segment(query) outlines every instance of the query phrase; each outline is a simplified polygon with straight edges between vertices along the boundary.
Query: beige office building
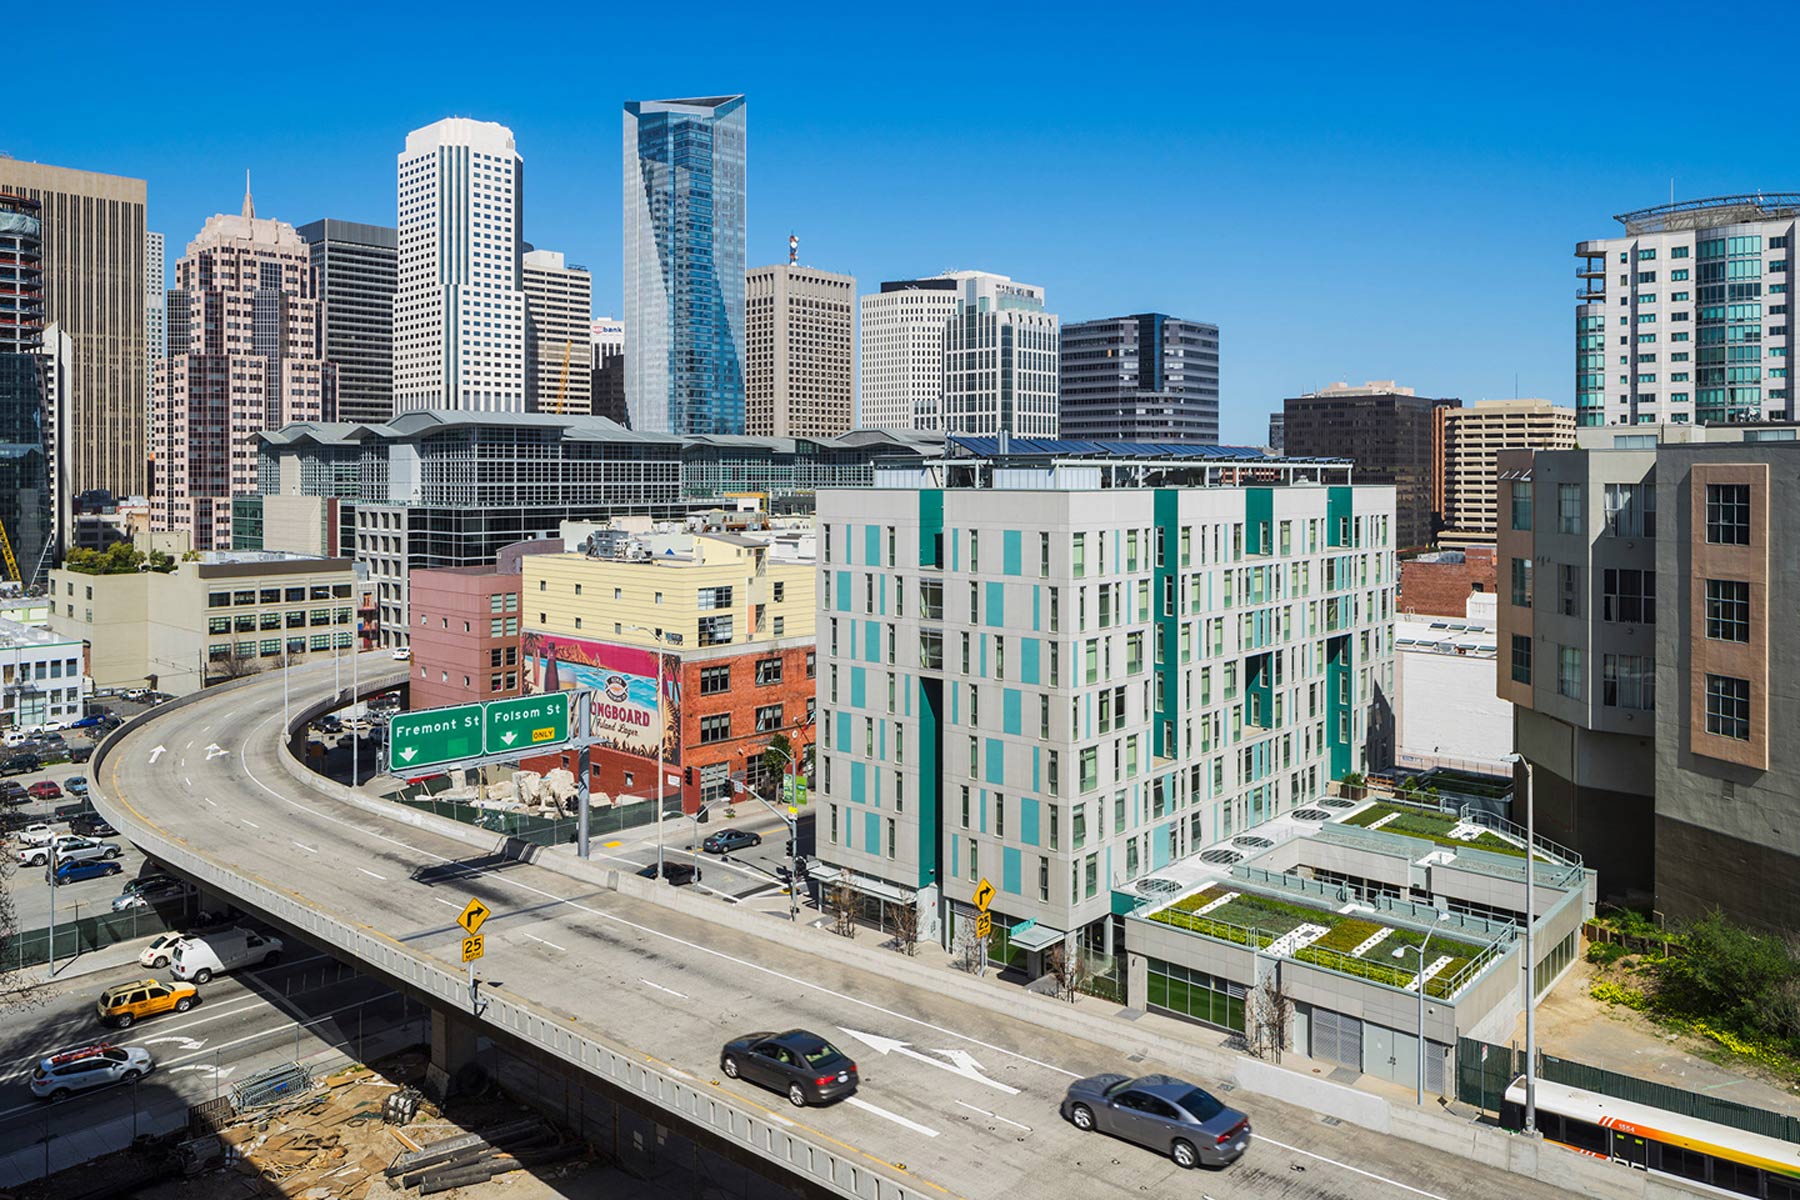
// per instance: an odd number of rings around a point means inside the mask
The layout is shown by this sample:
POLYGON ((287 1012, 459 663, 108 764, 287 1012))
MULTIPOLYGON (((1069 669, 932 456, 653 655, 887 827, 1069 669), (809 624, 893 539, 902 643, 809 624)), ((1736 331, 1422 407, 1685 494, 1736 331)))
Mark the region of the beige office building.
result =
POLYGON ((71 494, 102 487, 120 496, 146 493, 145 400, 147 393, 145 270, 147 239, 145 221, 146 189, 145 181, 0 157, 0 191, 24 196, 41 203, 44 317, 72 338, 67 489, 71 494))
POLYGON ((51 631, 89 646, 89 673, 98 689, 150 686, 180 696, 199 690, 206 683, 280 667, 285 657, 297 663, 312 653, 349 652, 355 628, 353 561, 265 551, 201 551, 196 559, 177 558, 172 570, 98 576, 60 567, 50 573, 51 631))
POLYGON ((1498 454, 1503 450, 1556 450, 1574 447, 1575 410, 1539 399, 1484 400, 1464 408, 1441 407, 1436 410, 1436 440, 1439 457, 1434 508, 1442 515, 1443 527, 1437 540, 1442 548, 1463 548, 1495 545, 1497 524, 1498 454))
POLYGON ((527 309, 527 411, 586 415, 592 412, 593 341, 592 336, 592 275, 583 267, 566 265, 563 253, 532 249, 522 256, 522 277, 527 309))
POLYGON ((747 271, 745 293, 745 433, 751 436, 834 437, 850 431, 853 419, 852 312, 855 278, 789 263, 747 271))

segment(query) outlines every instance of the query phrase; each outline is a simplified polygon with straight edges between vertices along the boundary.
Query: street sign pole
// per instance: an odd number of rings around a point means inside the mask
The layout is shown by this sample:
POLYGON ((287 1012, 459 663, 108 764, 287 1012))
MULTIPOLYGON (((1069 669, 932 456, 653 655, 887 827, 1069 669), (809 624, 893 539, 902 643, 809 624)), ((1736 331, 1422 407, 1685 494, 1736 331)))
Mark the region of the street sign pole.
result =
POLYGON ((591 696, 584 688, 574 693, 573 701, 580 711, 574 716, 578 737, 576 788, 576 800, 578 807, 578 857, 584 860, 590 858, 590 776, 591 696))

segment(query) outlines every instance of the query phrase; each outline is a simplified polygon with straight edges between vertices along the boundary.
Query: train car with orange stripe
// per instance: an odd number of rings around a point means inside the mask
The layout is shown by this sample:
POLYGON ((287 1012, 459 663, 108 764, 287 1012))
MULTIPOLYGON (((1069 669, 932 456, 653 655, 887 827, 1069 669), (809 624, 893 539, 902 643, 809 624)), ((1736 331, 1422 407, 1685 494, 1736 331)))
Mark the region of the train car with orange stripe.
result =
MULTIPOLYGON (((1756 1197, 1760 1200, 1800 1200, 1800 1144, 1561 1084, 1540 1081, 1535 1085, 1537 1128, 1546 1140, 1577 1152, 1672 1177, 1730 1196, 1756 1197)), ((1501 1125, 1513 1130, 1523 1129, 1525 1090, 1522 1077, 1507 1090, 1501 1113, 1501 1125)))

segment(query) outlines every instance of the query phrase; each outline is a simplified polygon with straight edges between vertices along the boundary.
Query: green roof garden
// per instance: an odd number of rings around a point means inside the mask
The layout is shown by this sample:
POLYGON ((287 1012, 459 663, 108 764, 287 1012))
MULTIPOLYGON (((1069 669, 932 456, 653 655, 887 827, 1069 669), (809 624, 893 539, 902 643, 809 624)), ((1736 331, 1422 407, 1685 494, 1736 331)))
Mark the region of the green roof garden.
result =
POLYGON ((1455 814, 1399 805, 1378 802, 1343 819, 1341 823, 1418 838, 1451 848, 1470 848, 1523 857, 1523 846, 1490 830, 1483 830, 1471 839, 1452 836, 1452 831, 1463 823, 1455 814))

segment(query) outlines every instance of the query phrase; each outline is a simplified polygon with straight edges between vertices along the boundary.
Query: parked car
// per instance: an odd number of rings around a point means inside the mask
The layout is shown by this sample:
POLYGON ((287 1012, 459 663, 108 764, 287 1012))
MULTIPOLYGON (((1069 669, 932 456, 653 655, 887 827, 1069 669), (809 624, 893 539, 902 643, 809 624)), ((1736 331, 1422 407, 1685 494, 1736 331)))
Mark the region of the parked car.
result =
POLYGON ((99 726, 104 721, 105 713, 91 711, 86 715, 68 724, 67 729, 85 729, 99 726))
POLYGON ((180 879, 164 874, 143 875, 126 884, 120 896, 114 898, 111 905, 112 911, 119 912, 135 908, 150 907, 183 898, 192 892, 191 886, 180 879))
POLYGON ((130 702, 143 703, 154 693, 149 689, 132 689, 123 693, 123 699, 130 702))
POLYGON ((170 1011, 185 1012, 201 1001, 199 991, 193 984, 180 982, 164 983, 154 979, 145 979, 109 988, 102 993, 95 1007, 100 1022, 122 1029, 127 1028, 138 1020, 170 1011))
POLYGON ((95 748, 90 744, 72 747, 69 752, 69 762, 74 763, 85 763, 90 761, 95 748))
POLYGON ((70 832, 83 837, 92 838, 109 838, 119 836, 119 831, 97 815, 88 815, 70 819, 69 827, 70 832))
POLYGON ((185 938, 175 945, 172 952, 172 973, 177 979, 202 984, 209 982, 215 974, 225 973, 242 968, 275 964, 281 955, 283 944, 279 938, 265 936, 245 928, 231 928, 198 937, 185 938))
POLYGON ((63 795, 63 790, 55 781, 46 779, 35 782, 29 786, 28 791, 31 797, 38 800, 52 800, 61 799, 63 795))
POLYGON ((79 797, 86 797, 89 789, 88 782, 84 776, 77 775, 69 777, 63 781, 62 788, 70 794, 79 797))
POLYGON ((1133 1078, 1120 1074, 1104 1074, 1074 1081, 1069 1087, 1061 1107, 1062 1116, 1082 1131, 1101 1131, 1169 1156, 1179 1167, 1225 1166, 1242 1156, 1250 1142, 1252 1130, 1248 1117, 1195 1085, 1162 1074, 1133 1078))
POLYGON ((95 811, 90 801, 85 798, 74 802, 56 806, 53 811, 55 819, 67 821, 79 817, 95 815, 95 811))
POLYGON ((28 727, 12 726, 0 733, 0 745, 9 748, 16 748, 22 746, 33 737, 34 731, 28 727))
POLYGON ((147 968, 159 970, 168 966, 171 961, 175 946, 188 936, 184 933, 171 931, 159 934, 140 952, 139 964, 147 968))
POLYGON ((39 866, 48 864, 53 851, 58 862, 97 859, 117 859, 122 853, 121 847, 95 839, 72 834, 58 834, 47 843, 28 847, 17 852, 20 864, 26 866, 39 866))
POLYGON ((23 753, 10 756, 0 761, 0 776, 27 774, 40 770, 44 764, 37 754, 23 753))
POLYGON ((328 735, 335 735, 343 731, 343 722, 334 715, 329 714, 314 722, 314 727, 318 732, 328 735))
POLYGON ((858 1067, 851 1059, 818 1035, 797 1029, 783 1033, 761 1032, 748 1034, 726 1043, 721 1052, 720 1068, 728 1078, 741 1078, 784 1093, 795 1107, 825 1103, 854 1093, 859 1083, 858 1067))
POLYGON ((25 786, 14 780, 0 780, 0 804, 17 806, 26 804, 30 802, 30 796, 25 786))
POLYGON ((103 1042, 47 1056, 38 1063, 31 1073, 30 1088, 35 1097, 57 1102, 75 1093, 119 1083, 132 1084, 155 1069, 153 1058, 145 1048, 135 1046, 117 1047, 103 1042))
POLYGON ((20 842, 28 846, 37 846, 46 845, 58 836, 68 836, 69 832, 62 822, 41 821, 22 827, 15 835, 20 842))
POLYGON ((120 873, 124 870, 118 862, 107 859, 64 860, 59 861, 51 878, 52 883, 57 886, 120 873))
MULTIPOLYGON (((681 886, 698 882, 702 874, 700 869, 686 862, 664 859, 662 877, 673 886, 681 886)), ((657 875, 656 865, 652 864, 641 869, 637 873, 640 877, 655 879, 657 875)))
POLYGON ((761 844, 762 838, 754 832, 740 829, 728 829, 711 834, 702 841, 702 848, 705 852, 715 854, 726 854, 733 851, 761 844))

